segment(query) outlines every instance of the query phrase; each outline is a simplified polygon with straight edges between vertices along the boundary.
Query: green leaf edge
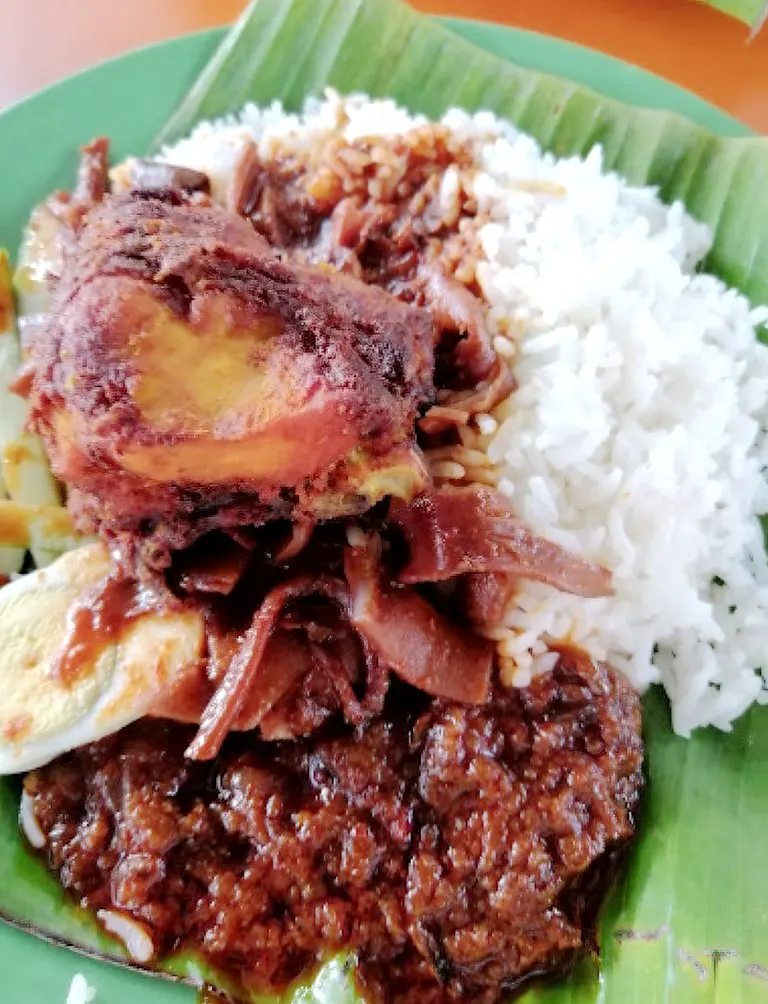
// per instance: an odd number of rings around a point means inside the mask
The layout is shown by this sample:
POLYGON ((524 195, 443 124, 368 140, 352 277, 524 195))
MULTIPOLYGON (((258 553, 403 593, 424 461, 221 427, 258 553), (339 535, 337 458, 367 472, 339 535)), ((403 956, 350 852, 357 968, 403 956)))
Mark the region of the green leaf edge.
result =
POLYGON ((753 34, 759 29, 765 16, 766 6, 764 0, 698 0, 701 2, 716 9, 725 14, 744 22, 753 29, 753 34))

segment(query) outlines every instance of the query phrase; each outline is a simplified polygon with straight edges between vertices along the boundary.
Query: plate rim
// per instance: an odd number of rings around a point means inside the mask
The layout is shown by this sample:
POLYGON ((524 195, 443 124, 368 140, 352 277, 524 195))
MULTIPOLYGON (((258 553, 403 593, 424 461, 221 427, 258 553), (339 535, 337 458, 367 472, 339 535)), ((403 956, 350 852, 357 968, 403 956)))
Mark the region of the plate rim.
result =
MULTIPOLYGON (((142 974, 119 969, 106 962, 88 960, 70 949, 44 943, 0 922, 0 959, 13 960, 15 952, 23 946, 30 955, 34 954, 41 968, 54 969, 61 979, 61 1004, 65 1001, 69 983, 75 972, 86 972, 90 983, 100 974, 104 982, 115 985, 105 992, 105 1004, 133 1004, 137 990, 143 987, 147 1004, 184 1004, 193 1000, 191 988, 158 980, 141 982, 142 974)), ((102 60, 51 83, 0 110, 0 148, 4 132, 50 102, 72 100, 66 96, 68 90, 90 85, 100 74, 118 72, 153 56, 209 46, 210 51, 226 33, 227 27, 214 27, 186 33, 131 49, 125 53, 102 60)), ((683 96, 738 127, 741 135, 756 135, 751 129, 712 103, 670 80, 651 71, 598 50, 554 36, 482 19, 436 17, 450 29, 463 28, 473 36, 480 34, 504 36, 508 40, 515 38, 522 42, 535 40, 538 46, 564 50, 577 54, 580 59, 597 61, 605 65, 609 74, 631 71, 641 86, 651 80, 678 100, 683 96)), ((35 986, 29 981, 17 991, 16 1004, 54 1004, 54 1000, 35 997, 35 986)), ((714 131, 712 124, 708 122, 704 126, 714 131)), ((688 114, 695 121, 701 122, 697 116, 688 114)), ((79 141, 73 137, 73 146, 79 141)))

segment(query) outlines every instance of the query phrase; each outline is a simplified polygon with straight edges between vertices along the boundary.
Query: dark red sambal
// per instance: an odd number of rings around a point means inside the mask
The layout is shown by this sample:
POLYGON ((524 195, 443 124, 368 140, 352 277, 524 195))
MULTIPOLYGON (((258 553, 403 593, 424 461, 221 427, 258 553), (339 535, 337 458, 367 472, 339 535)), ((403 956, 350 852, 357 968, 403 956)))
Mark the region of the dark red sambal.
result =
POLYGON ((46 853, 63 886, 88 908, 120 911, 145 925, 160 956, 182 946, 198 950, 249 989, 282 988, 334 950, 355 949, 360 985, 369 1000, 391 1004, 492 1003, 533 975, 559 970, 594 944, 595 914, 609 873, 632 834, 643 773, 639 699, 620 675, 574 650, 564 649, 557 669, 521 690, 495 690, 488 705, 472 707, 432 700, 399 682, 391 689, 383 717, 359 731, 344 725, 296 742, 266 743, 249 734, 230 737, 216 760, 202 763, 183 758, 192 732, 184 726, 147 720, 28 775, 24 784, 37 820, 47 839, 46 853))

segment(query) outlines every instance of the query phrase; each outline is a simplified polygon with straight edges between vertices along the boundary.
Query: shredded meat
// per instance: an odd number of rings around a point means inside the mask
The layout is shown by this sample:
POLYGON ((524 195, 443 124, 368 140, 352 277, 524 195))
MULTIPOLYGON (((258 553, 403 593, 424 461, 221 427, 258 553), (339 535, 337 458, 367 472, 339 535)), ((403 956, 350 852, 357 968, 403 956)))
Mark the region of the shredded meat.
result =
POLYGON ((99 744, 82 749, 27 777, 25 785, 36 819, 48 839, 47 854, 63 885, 88 908, 118 910, 145 924, 159 954, 181 946, 196 948, 247 987, 264 990, 285 985, 330 951, 357 948, 360 980, 372 1000, 389 1004, 492 1004, 531 975, 566 965, 578 951, 593 948, 595 910, 617 854, 632 834, 641 779, 640 702, 621 677, 572 650, 564 650, 558 669, 522 690, 496 691, 487 705, 475 708, 436 701, 424 709, 416 691, 394 693, 384 716, 361 733, 343 730, 327 737, 279 746, 231 738, 217 761, 209 765, 184 760, 189 731, 162 723, 143 723, 99 744))
POLYGON ((275 553, 275 562, 284 563, 292 560, 300 554, 309 543, 316 525, 314 521, 298 519, 292 522, 290 532, 286 540, 275 553))
POLYGON ((517 589, 520 577, 514 573, 502 572, 483 572, 479 573, 467 573, 461 584, 461 594, 462 606, 469 621, 476 625, 495 626, 501 622, 509 604, 517 589))
POLYGON ((440 342, 451 344, 449 373, 452 385, 474 386, 479 380, 487 380, 496 360, 476 285, 460 283, 451 273, 453 247, 460 214, 472 217, 471 199, 460 193, 461 207, 447 208, 440 202, 440 183, 447 169, 459 169, 471 163, 471 154, 442 127, 431 127, 428 144, 417 130, 405 137, 393 137, 385 151, 376 141, 363 138, 343 146, 333 139, 307 160, 286 151, 275 159, 261 160, 254 144, 245 144, 226 199, 229 206, 249 217, 268 241, 298 261, 329 264, 370 284, 381 285, 409 302, 428 305, 441 329, 440 342))
POLYGON ((57 281, 60 276, 59 262, 70 252, 77 233, 90 210, 102 201, 108 190, 108 164, 110 143, 106 137, 98 137, 81 148, 76 185, 72 192, 55 191, 35 212, 38 225, 46 218, 45 230, 49 232, 44 239, 48 245, 46 258, 57 263, 55 270, 49 274, 49 279, 57 281))
POLYGON ((457 371, 457 377, 473 385, 485 379, 497 365, 497 358, 492 346, 481 302, 464 286, 454 278, 447 275, 438 266, 431 266, 425 274, 423 291, 425 299, 443 329, 449 331, 454 330, 462 336, 452 353, 452 361, 457 371))
MULTIPOLYGON (((379 700, 369 698, 375 680, 391 672, 426 694, 477 705, 488 699, 494 651, 489 643, 446 619, 428 602, 411 589, 384 583, 377 546, 347 547, 344 554, 344 580, 332 576, 307 574, 284 581, 266 595, 247 630, 232 648, 224 674, 215 680, 216 689, 200 717, 200 729, 186 754, 192 759, 210 759, 218 753, 228 733, 236 728, 257 728, 282 697, 295 696, 294 684, 314 668, 330 682, 348 723, 361 726, 380 710, 379 700), (339 628, 313 623, 310 616, 297 614, 288 624, 294 629, 306 634, 310 662, 291 662, 302 676, 288 670, 283 674, 268 649, 288 605, 306 596, 321 597, 334 605, 343 625, 347 623, 360 637, 368 682, 366 697, 359 702, 352 686, 358 676, 359 659, 348 648, 339 653, 339 628), (244 717, 242 713, 247 703, 251 711, 244 717)), ((173 714, 173 702, 166 702, 159 713, 173 714)))
POLYGON ((413 590, 384 585, 375 553, 366 548, 348 548, 345 553, 344 567, 350 589, 350 620, 384 662, 402 679, 428 694, 470 704, 483 704, 488 698, 493 660, 493 647, 477 636, 453 624, 413 590))
POLYGON ((468 573, 502 572, 546 582, 559 590, 589 597, 611 595, 611 576, 606 569, 580 559, 558 546, 535 535, 513 515, 504 496, 484 486, 474 485, 465 487, 446 487, 423 494, 408 504, 393 500, 388 518, 401 529, 408 543, 409 557, 397 578, 403 583, 436 582, 468 573))
POLYGON ((518 387, 511 371, 503 360, 498 359, 482 381, 473 388, 463 390, 443 391, 438 394, 439 403, 428 409, 418 423, 420 431, 429 436, 439 436, 453 429, 467 424, 470 418, 477 415, 489 413, 518 387))
POLYGON ((247 569, 251 556, 249 550, 230 538, 220 534, 215 534, 183 552, 176 562, 175 572, 180 592, 190 594, 196 593, 230 595, 247 569))
POLYGON ((207 175, 199 171, 184 167, 153 160, 137 159, 132 162, 130 179, 132 188, 143 190, 179 190, 185 192, 201 192, 205 194, 210 194, 210 181, 207 175))
MULTIPOLYGON (((270 592, 255 615, 251 627, 242 639, 222 681, 202 717, 199 731, 186 754, 191 759, 211 759, 217 754, 226 736, 232 728, 250 692, 256 690, 263 694, 269 691, 259 677, 259 671, 265 665, 263 657, 274 628, 283 609, 288 602, 311 593, 320 593, 342 603, 346 603, 346 591, 343 583, 328 577, 322 578, 307 577, 288 581, 270 592)), ((265 713, 290 686, 293 681, 286 676, 285 688, 264 706, 265 713)), ((259 725, 256 719, 252 727, 259 725)), ((276 674, 280 670, 275 666, 276 674)))
POLYGON ((84 206, 89 204, 101 202, 108 190, 108 172, 109 140, 104 137, 99 137, 82 148, 76 187, 73 194, 73 201, 84 206))
POLYGON ((236 163, 228 189, 226 199, 227 208, 236 214, 247 217, 253 209, 254 190, 259 174, 262 169, 255 143, 249 138, 245 143, 241 154, 236 163))

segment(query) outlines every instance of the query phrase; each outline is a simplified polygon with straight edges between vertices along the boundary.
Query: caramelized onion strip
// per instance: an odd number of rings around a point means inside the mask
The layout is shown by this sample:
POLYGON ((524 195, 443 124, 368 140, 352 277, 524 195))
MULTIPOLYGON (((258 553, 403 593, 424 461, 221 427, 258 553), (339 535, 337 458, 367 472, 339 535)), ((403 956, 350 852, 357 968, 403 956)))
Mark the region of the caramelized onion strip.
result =
POLYGON ((385 587, 381 581, 378 561, 370 549, 365 547, 349 547, 345 549, 344 567, 350 590, 350 620, 360 634, 385 664, 404 681, 431 695, 470 704, 484 703, 488 699, 494 649, 483 639, 450 623, 414 590, 400 587, 385 587))
POLYGON ((506 363, 499 358, 486 378, 470 390, 440 392, 438 399, 439 403, 429 408, 418 423, 420 430, 427 435, 440 435, 454 428, 467 425, 472 416, 489 413, 517 389, 517 381, 506 363))
POLYGON ((579 596, 606 596, 611 595, 610 572, 535 534, 510 511, 506 499, 501 493, 480 485, 471 485, 464 487, 445 487, 421 495, 411 503, 394 500, 388 517, 403 531, 409 546, 409 559, 398 575, 398 580, 405 583, 436 582, 473 572, 508 572, 521 578, 532 578, 579 596))
POLYGON ((265 651, 274 628, 285 606, 290 602, 307 595, 322 593, 344 606, 348 600, 344 583, 329 577, 302 576, 274 588, 263 601, 231 662, 223 679, 202 715, 198 732, 186 752, 187 758, 195 760, 209 760, 216 756, 244 706, 250 691, 257 682, 265 651))
POLYGON ((76 186, 73 195, 73 202, 85 205, 100 202, 108 190, 108 166, 110 143, 109 139, 105 137, 98 137, 90 143, 82 147, 76 186))
POLYGON ((446 487, 421 495, 410 503, 393 500, 388 519, 401 529, 409 545, 409 559, 398 575, 398 581, 407 584, 441 581, 469 573, 506 572, 519 577, 542 581, 561 591, 585 597, 600 597, 612 594, 611 573, 602 566, 588 562, 557 545, 536 535, 510 511, 506 499, 501 493, 479 485, 462 487, 446 487))
POLYGON ((432 267, 425 272, 424 297, 438 324, 445 329, 460 331, 465 337, 457 343, 453 353, 453 358, 458 369, 474 382, 486 379, 496 363, 497 359, 487 327, 482 303, 467 287, 438 267, 432 267))

